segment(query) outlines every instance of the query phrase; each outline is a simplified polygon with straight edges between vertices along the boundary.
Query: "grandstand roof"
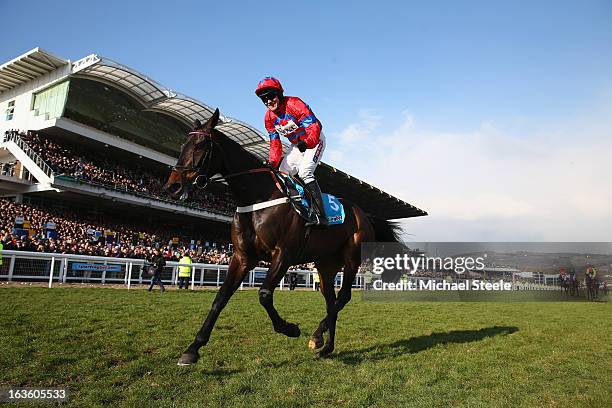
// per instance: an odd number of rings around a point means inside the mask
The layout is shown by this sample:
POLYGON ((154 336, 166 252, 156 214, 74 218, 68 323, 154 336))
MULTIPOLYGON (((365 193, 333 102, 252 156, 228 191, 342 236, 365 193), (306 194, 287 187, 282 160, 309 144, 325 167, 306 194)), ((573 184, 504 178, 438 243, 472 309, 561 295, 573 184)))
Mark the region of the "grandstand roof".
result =
POLYGON ((51 72, 62 66, 69 64, 69 61, 57 57, 39 48, 35 48, 0 66, 0 93, 9 90, 29 81, 33 80, 51 72))
POLYGON ((317 168, 316 175, 321 184, 322 188, 340 197, 345 198, 357 204, 366 212, 387 219, 396 219, 423 216, 428 215, 426 212, 400 199, 395 197, 372 185, 356 178, 342 171, 322 162, 317 168))
MULTIPOLYGON (((133 96, 148 110, 157 111, 170 115, 182 121, 188 126, 192 126, 196 119, 203 121, 207 120, 215 110, 202 102, 181 93, 176 92, 162 85, 133 69, 106 58, 93 54, 73 63, 73 75, 107 83, 115 87, 119 87, 133 96)), ((267 140, 258 130, 247 124, 236 119, 221 115, 221 123, 217 128, 259 157, 265 159, 267 155, 267 146, 261 146, 267 140)))

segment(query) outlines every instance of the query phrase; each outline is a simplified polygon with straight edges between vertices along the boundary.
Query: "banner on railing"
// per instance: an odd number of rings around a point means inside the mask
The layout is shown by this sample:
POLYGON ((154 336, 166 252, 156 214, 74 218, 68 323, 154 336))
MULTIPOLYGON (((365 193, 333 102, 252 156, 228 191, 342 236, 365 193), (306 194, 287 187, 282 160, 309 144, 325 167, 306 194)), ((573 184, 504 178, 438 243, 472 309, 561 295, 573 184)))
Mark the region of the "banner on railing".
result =
POLYGON ((104 272, 102 271, 111 272, 121 272, 121 265, 108 265, 100 264, 78 263, 73 263, 71 269, 74 271, 91 271, 104 272))

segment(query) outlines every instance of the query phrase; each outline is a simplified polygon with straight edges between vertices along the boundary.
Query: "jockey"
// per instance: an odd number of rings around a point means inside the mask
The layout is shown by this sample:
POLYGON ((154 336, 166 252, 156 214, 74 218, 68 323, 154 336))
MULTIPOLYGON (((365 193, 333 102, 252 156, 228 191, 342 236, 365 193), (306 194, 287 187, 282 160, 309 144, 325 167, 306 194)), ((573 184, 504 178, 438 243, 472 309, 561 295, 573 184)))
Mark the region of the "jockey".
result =
POLYGON ((590 278, 590 279, 594 279, 596 277, 597 271, 595 267, 593 266, 589 267, 588 267, 586 271, 586 276, 590 278))
POLYGON ((573 266, 569 268, 569 280, 572 282, 576 281, 576 274, 575 269, 573 266))
POLYGON ((329 225, 325 215, 321 191, 314 175, 315 169, 321 160, 325 147, 325 137, 321 130, 322 126, 308 105, 297 97, 283 95, 284 90, 278 79, 271 77, 267 77, 259 82, 255 92, 262 100, 268 109, 265 115, 265 126, 270 138, 269 165, 283 172, 292 175, 298 174, 311 194, 318 222, 306 225, 329 225), (291 143, 291 148, 286 157, 282 158, 282 147, 280 136, 286 137, 291 143))

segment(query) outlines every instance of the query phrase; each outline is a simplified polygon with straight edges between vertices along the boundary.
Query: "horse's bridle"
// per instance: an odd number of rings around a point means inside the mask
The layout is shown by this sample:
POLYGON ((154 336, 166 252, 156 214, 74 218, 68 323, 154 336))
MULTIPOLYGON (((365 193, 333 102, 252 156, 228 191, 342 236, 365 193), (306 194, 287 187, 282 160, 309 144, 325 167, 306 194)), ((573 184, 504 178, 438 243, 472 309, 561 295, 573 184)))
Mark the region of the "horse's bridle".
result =
POLYGON ((208 151, 202 157, 199 161, 199 163, 195 163, 195 150, 192 154, 191 166, 182 166, 176 165, 172 167, 173 170, 184 171, 194 171, 201 175, 201 164, 209 155, 212 156, 212 152, 213 142, 212 134, 208 132, 194 131, 187 134, 190 136, 195 135, 193 136, 201 135, 206 137, 210 141, 210 145, 208 151))
POLYGON ((196 164, 195 159, 195 152, 192 152, 192 166, 180 166, 176 165, 172 167, 174 170, 185 171, 195 171, 197 175, 192 184, 198 188, 205 189, 209 183, 214 183, 226 181, 228 179, 243 175, 264 172, 270 173, 277 187, 282 191, 278 179, 276 175, 276 171, 268 167, 257 168, 230 174, 224 176, 208 177, 205 175, 209 173, 212 156, 213 146, 216 142, 213 140, 212 133, 199 131, 188 132, 188 136, 203 136, 210 141, 209 147, 206 152, 196 164), (207 160, 207 166, 206 171, 202 174, 202 164, 207 160), (202 186, 198 181, 199 177, 203 177, 205 181, 202 186))

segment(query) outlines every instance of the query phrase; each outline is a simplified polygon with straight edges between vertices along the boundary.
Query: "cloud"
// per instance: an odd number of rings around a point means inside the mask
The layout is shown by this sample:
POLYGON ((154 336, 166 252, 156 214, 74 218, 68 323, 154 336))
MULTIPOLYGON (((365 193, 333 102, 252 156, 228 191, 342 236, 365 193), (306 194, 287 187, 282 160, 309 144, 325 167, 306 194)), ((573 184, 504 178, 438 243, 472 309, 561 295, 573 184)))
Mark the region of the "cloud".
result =
POLYGON ((417 120, 408 112, 404 112, 400 123, 392 129, 383 130, 384 117, 362 115, 359 121, 348 126, 337 135, 330 135, 336 144, 327 159, 333 164, 429 212, 431 216, 405 221, 406 229, 414 234, 416 240, 490 240, 612 241, 612 186, 609 163, 612 156, 612 140, 609 133, 612 126, 608 115, 583 119, 578 118, 551 126, 535 125, 526 120, 519 135, 487 120, 471 132, 439 132, 418 126, 417 120))
POLYGON ((371 111, 366 110, 362 110, 358 113, 359 121, 348 126, 343 130, 337 136, 341 143, 346 144, 351 144, 369 139, 373 137, 373 132, 381 125, 381 117, 373 114, 371 111))

